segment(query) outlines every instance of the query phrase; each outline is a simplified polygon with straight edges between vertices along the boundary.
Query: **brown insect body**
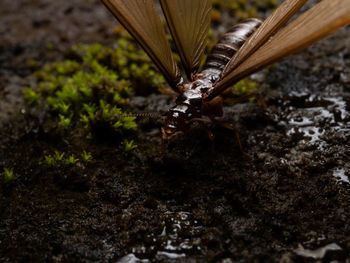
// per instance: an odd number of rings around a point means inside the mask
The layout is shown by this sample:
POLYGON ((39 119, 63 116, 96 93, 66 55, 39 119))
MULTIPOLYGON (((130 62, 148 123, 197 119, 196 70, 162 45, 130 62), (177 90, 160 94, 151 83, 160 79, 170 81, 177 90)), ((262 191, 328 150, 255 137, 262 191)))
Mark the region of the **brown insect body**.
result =
POLYGON ((244 21, 234 26, 224 34, 213 48, 208 56, 202 72, 194 77, 194 81, 182 86, 182 92, 176 101, 176 105, 168 111, 167 117, 163 129, 163 130, 168 137, 178 132, 185 132, 194 119, 198 119, 204 116, 211 117, 215 117, 222 116, 222 100, 219 95, 217 99, 210 102, 203 100, 203 95, 209 91, 220 78, 220 74, 230 60, 244 43, 260 25, 262 21, 258 19, 252 18, 244 21))
MULTIPOLYGON (((176 101, 176 105, 169 110, 163 129, 163 138, 170 137, 179 132, 185 132, 194 121, 204 121, 203 115, 211 120, 216 116, 222 116, 222 97, 227 89, 240 80, 289 55, 299 52, 342 27, 350 23, 350 0, 322 0, 306 11, 288 24, 287 23, 308 0, 285 0, 261 25, 259 20, 251 19, 234 27, 220 39, 209 55, 201 73, 196 75, 206 44, 206 39, 209 31, 212 0, 159 0, 186 75, 190 82, 184 83, 176 61, 173 55, 164 29, 156 7, 153 0, 101 0, 143 48, 158 68, 174 91, 180 94, 176 101)), ((234 130, 233 125, 224 127, 234 130)), ((209 137, 213 141, 213 135, 208 132, 209 137)))

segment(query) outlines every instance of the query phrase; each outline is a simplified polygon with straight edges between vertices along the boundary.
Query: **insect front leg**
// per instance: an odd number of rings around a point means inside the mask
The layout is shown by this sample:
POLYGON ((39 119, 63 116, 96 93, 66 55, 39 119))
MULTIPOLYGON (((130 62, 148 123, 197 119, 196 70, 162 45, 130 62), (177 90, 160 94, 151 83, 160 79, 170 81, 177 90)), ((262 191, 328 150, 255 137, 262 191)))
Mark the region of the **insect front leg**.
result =
POLYGON ((199 118, 194 118, 190 120, 189 123, 192 123, 197 122, 203 124, 203 126, 205 130, 207 133, 209 139, 211 143, 211 154, 212 164, 215 165, 215 136, 213 132, 211 130, 207 125, 210 124, 212 124, 212 120, 211 119, 199 118))
POLYGON ((162 136, 162 140, 161 145, 162 149, 161 150, 161 155, 160 160, 163 160, 166 154, 166 142, 167 138, 166 133, 163 127, 161 128, 162 136))
POLYGON ((247 153, 245 152, 241 143, 239 133, 236 127, 233 125, 229 123, 222 122, 212 119, 213 123, 215 123, 217 125, 234 132, 241 152, 244 156, 251 158, 251 156, 247 153))
POLYGON ((211 130, 211 129, 206 126, 205 125, 205 129, 207 133, 208 137, 211 142, 211 157, 213 166, 215 166, 215 136, 211 130))

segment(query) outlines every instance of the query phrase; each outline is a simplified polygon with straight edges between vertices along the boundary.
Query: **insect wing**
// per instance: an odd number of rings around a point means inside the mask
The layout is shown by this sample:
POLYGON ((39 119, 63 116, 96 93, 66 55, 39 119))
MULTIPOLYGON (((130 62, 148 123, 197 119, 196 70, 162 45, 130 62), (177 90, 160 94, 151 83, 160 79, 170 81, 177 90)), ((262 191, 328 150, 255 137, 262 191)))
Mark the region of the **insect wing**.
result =
POLYGON ((147 53, 159 69, 171 86, 176 90, 176 86, 180 80, 181 76, 174 58, 159 16, 154 4, 153 0, 102 0, 106 6, 120 22, 139 43, 147 53))
POLYGON ((161 5, 178 51, 180 55, 183 66, 189 79, 198 69, 201 57, 204 51, 208 34, 210 27, 211 0, 160 0, 161 5))
POLYGON ((221 78, 222 79, 231 72, 243 61, 248 57, 262 45, 266 42, 271 35, 279 30, 306 2, 308 0, 285 0, 260 26, 256 31, 244 44, 235 55, 229 62, 224 69, 222 73, 221 78))
POLYGON ((209 100, 222 92, 227 88, 243 78, 260 70, 269 65, 278 61, 287 56, 298 52, 306 48, 321 39, 332 33, 338 29, 350 23, 350 0, 324 0, 305 12, 300 16, 277 33, 246 60, 233 71, 215 85, 213 89, 209 91, 206 97, 209 100))

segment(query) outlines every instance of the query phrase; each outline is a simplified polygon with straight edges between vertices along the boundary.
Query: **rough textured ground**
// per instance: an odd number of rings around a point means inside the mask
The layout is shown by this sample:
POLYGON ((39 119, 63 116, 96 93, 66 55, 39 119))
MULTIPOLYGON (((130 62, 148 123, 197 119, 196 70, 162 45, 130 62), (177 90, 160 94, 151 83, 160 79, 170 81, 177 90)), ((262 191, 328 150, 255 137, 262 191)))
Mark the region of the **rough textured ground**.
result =
MULTIPOLYGON (((0 186, 0 262, 137 262, 141 260, 155 262, 306 262, 350 262, 350 162, 350 27, 345 28, 310 49, 275 66, 265 75, 256 75, 255 79, 262 83, 262 92, 270 108, 265 111, 255 104, 245 103, 225 107, 226 119, 238 126, 245 149, 252 158, 242 157, 233 134, 225 130, 214 128, 216 136, 216 166, 211 165, 209 142, 200 126, 169 144, 169 155, 161 162, 155 161, 160 152, 160 121, 143 119, 136 137, 139 146, 130 156, 121 154, 114 142, 108 141, 87 145, 95 159, 90 165, 69 169, 45 169, 37 164, 42 155, 52 149, 75 149, 81 147, 81 143, 40 126, 40 118, 32 119, 25 114, 21 92, 24 86, 31 83, 33 72, 46 63, 62 59, 64 51, 73 44, 99 42, 109 45, 113 43, 113 19, 98 1, 17 1, 3 0, 0 10, 0 168, 14 167, 15 180, 10 184, 0 186), (28 63, 32 58, 40 63, 34 66, 28 63), (55 48, 47 49, 48 43, 55 48)), ((133 98, 131 106, 135 111, 165 111, 173 98, 163 95, 133 98)))

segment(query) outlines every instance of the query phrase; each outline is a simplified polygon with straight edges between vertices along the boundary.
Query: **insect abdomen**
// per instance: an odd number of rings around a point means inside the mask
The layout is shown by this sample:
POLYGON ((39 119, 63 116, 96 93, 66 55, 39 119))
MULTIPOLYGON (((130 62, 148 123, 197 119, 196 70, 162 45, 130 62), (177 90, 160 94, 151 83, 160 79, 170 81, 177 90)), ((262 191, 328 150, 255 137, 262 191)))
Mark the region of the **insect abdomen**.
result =
POLYGON ((201 73, 205 78, 209 78, 213 83, 218 79, 220 74, 226 65, 233 56, 244 43, 259 26, 262 22, 261 20, 254 18, 250 18, 234 26, 220 38, 218 42, 212 49, 208 56, 205 64, 201 73))

